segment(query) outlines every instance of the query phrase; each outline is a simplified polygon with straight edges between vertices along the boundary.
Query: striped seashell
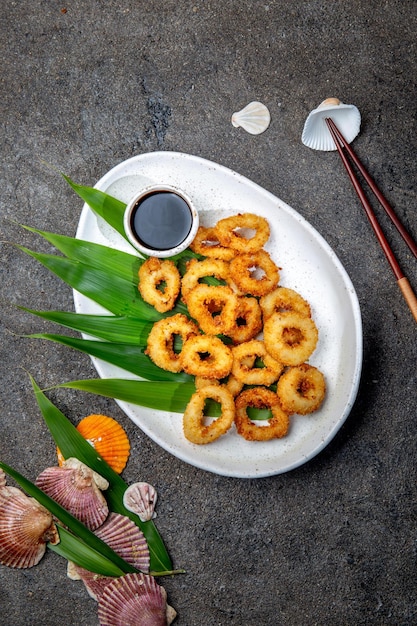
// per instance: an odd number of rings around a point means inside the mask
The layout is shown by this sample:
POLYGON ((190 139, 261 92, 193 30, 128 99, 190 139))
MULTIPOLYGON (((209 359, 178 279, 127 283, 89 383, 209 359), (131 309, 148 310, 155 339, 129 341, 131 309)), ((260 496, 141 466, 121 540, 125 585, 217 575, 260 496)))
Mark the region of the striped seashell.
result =
POLYGON ((28 568, 37 564, 44 555, 47 543, 57 544, 59 540, 59 535, 51 514, 34 499, 27 496, 17 488, 3 486, 0 490, 0 563, 7 566, 17 568, 28 568))
MULTIPOLYGON (((121 425, 114 418, 99 414, 92 414, 82 419, 76 427, 80 433, 94 448, 113 470, 118 473, 122 472, 126 465, 130 454, 130 443, 127 434, 121 425)), ((58 459, 59 466, 63 464, 64 459, 59 449, 57 449, 58 459)))
MULTIPOLYGON (((102 526, 94 532, 101 539, 129 564, 144 573, 149 573, 150 559, 150 555, 147 542, 142 532, 134 522, 127 517, 116 513, 110 513, 107 519, 102 526)), ((93 598, 97 600, 100 598, 105 588, 114 578, 100 575, 90 572, 79 566, 71 564, 68 571, 68 576, 73 579, 81 579, 84 583, 89 594, 93 598)))
POLYGON ((360 129, 361 119, 360 113, 356 106, 345 104, 336 98, 328 98, 309 114, 304 125, 302 136, 302 143, 308 147, 316 150, 327 151, 333 151, 337 149, 326 123, 325 118, 331 118, 332 119, 348 143, 351 143, 358 134, 360 129))
POLYGON ((108 482, 80 461, 70 457, 62 467, 51 467, 44 470, 36 479, 36 485, 43 491, 62 506, 75 517, 87 526, 90 530, 94 530, 103 524, 109 513, 108 505, 101 491, 107 489, 108 482))
POLYGON ((129 486, 126 490, 123 497, 123 503, 127 510, 137 514, 142 522, 148 521, 156 517, 156 513, 154 511, 157 499, 157 493, 154 487, 148 483, 144 482, 138 482, 129 486))
POLYGON ((269 110, 265 105, 257 101, 252 101, 241 110, 233 113, 231 120, 233 127, 241 127, 249 133, 249 134, 256 135, 263 133, 268 127, 271 119, 269 110))
POLYGON ((107 585, 98 603, 98 615, 101 626, 126 626, 126 624, 134 624, 138 626, 167 626, 175 619, 176 613, 167 603, 165 590, 157 583, 153 577, 145 574, 137 573, 125 575, 115 579, 107 585))

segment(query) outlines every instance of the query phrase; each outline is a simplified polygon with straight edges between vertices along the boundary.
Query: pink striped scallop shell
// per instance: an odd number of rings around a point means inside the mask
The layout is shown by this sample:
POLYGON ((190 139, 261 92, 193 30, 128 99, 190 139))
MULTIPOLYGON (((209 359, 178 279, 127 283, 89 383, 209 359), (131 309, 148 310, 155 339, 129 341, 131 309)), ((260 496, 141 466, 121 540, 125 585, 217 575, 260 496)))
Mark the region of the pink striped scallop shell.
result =
POLYGON ((157 583, 153 577, 142 573, 128 574, 113 580, 105 589, 98 603, 98 615, 100 622, 100 626, 168 626, 176 616, 175 610, 167 604, 165 590, 157 583))
POLYGON ((28 568, 37 564, 44 555, 47 541, 53 544, 59 543, 59 535, 51 514, 34 499, 27 496, 17 488, 4 486, 0 490, 0 563, 13 568, 28 568))
MULTIPOLYGON (((144 573, 148 573, 150 564, 150 555, 147 542, 142 532, 134 522, 127 517, 116 513, 110 513, 107 519, 102 526, 94 532, 101 539, 129 564, 144 573)), ((76 565, 72 564, 69 570, 69 576, 74 579, 81 579, 84 583, 90 596, 97 600, 100 598, 105 588, 115 578, 99 575, 88 571, 76 565)))
POLYGON ((76 459, 70 458, 65 461, 62 467, 51 467, 44 470, 36 479, 36 485, 91 530, 97 529, 107 518, 109 511, 107 503, 101 491, 108 487, 108 482, 80 461, 76 459))
POLYGON ((123 503, 126 509, 138 515, 141 521, 144 522, 148 521, 156 517, 155 509, 157 498, 157 493, 154 487, 148 483, 144 482, 136 482, 129 486, 124 493, 123 498, 123 503))

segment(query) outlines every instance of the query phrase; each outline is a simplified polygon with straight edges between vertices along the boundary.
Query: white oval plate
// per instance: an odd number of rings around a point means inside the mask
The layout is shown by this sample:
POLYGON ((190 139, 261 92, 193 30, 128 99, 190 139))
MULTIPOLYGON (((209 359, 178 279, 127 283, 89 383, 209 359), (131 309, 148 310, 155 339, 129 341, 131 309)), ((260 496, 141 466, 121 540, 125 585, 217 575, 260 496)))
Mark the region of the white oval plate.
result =
MULTIPOLYGON (((212 225, 220 218, 240 212, 253 212, 268 218, 272 236, 265 247, 281 270, 280 284, 294 289, 311 303, 313 317, 319 330, 318 346, 309 361, 324 373, 327 383, 327 396, 320 410, 308 416, 292 416, 289 434, 284 439, 265 442, 247 442, 232 429, 216 442, 200 446, 187 442, 182 433, 182 414, 157 411, 136 405, 118 401, 119 406, 137 426, 164 449, 191 465, 220 475, 243 478, 256 478, 284 473, 301 465, 316 455, 331 441, 346 419, 354 403, 359 385, 362 361, 362 328, 360 310, 355 290, 346 272, 334 252, 316 230, 292 208, 256 184, 229 169, 198 157, 172 152, 155 152, 136 156, 116 166, 97 183, 95 187, 127 203, 143 187, 151 183, 175 185, 186 192, 194 201, 203 225, 212 225)), ((76 237, 134 253, 133 248, 85 204, 80 219, 76 237)), ((92 362, 101 378, 134 378, 131 374, 93 357, 92 362)), ((74 291, 76 312, 88 314, 106 313, 102 307, 74 291)))

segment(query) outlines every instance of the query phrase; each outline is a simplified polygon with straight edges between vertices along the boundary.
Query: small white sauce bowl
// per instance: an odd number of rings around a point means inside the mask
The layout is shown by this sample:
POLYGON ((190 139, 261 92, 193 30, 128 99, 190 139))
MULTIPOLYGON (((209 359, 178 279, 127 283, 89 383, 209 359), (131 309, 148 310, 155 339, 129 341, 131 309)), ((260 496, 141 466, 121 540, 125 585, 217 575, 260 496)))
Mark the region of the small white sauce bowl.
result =
POLYGON ((127 238, 133 247, 144 255, 162 258, 174 256, 187 248, 196 236, 199 225, 199 216, 193 202, 187 194, 175 187, 170 185, 161 184, 159 185, 150 185, 144 188, 129 201, 124 214, 124 230, 127 238), (149 196, 163 192, 174 194, 184 202, 190 211, 191 223, 190 229, 186 237, 175 246, 168 249, 160 249, 156 247, 151 247, 145 243, 140 239, 140 235, 133 226, 134 216, 140 204, 149 196))

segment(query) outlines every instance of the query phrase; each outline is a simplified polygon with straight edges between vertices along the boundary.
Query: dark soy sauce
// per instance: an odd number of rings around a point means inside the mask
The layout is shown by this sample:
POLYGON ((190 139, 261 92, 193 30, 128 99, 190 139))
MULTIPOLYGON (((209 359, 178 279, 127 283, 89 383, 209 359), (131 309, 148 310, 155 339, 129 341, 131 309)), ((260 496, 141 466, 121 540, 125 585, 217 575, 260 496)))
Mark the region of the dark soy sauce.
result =
POLYGON ((131 223, 132 230, 140 243, 148 248, 156 250, 168 250, 181 244, 190 232, 192 224, 192 215, 189 207, 185 200, 173 192, 163 191, 156 191, 149 194, 140 199, 132 212, 131 223))

